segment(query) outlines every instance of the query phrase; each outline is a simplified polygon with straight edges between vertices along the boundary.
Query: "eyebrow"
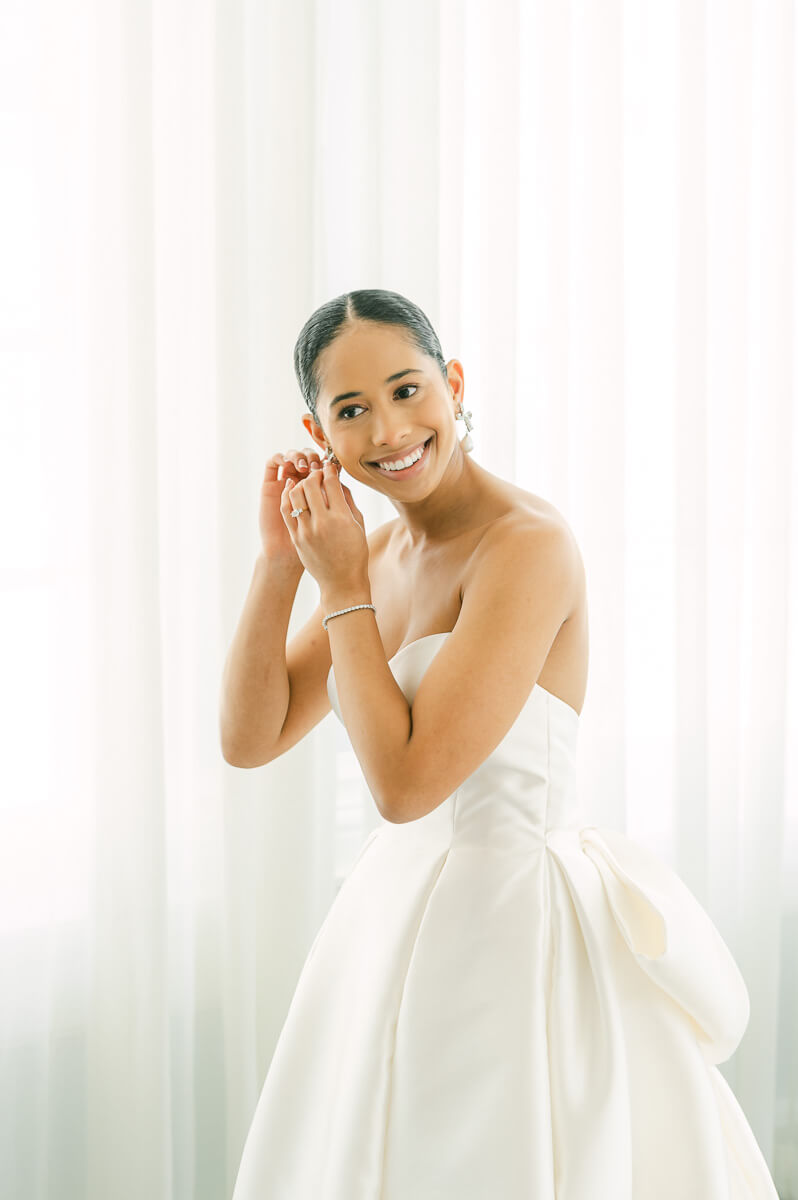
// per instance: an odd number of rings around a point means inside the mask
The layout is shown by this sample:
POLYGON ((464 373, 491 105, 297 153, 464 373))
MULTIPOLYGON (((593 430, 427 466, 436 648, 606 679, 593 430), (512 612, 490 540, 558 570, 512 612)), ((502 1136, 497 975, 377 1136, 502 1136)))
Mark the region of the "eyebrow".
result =
MULTIPOLYGON (((354 391, 355 392, 344 393, 337 396, 330 403, 330 410, 339 403, 345 400, 362 395, 362 392, 354 391)), ((388 377, 384 382, 387 384, 396 380, 410 373, 419 373, 418 369, 409 368, 400 371, 388 377)))

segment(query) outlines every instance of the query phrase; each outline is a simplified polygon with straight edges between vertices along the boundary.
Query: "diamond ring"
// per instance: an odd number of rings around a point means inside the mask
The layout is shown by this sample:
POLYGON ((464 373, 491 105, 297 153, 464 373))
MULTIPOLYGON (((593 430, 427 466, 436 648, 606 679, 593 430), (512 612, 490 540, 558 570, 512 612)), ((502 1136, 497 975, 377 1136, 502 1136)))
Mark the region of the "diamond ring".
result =
POLYGON ((300 508, 296 509, 292 509, 290 515, 295 518, 299 516, 303 512, 307 510, 304 508, 300 508))

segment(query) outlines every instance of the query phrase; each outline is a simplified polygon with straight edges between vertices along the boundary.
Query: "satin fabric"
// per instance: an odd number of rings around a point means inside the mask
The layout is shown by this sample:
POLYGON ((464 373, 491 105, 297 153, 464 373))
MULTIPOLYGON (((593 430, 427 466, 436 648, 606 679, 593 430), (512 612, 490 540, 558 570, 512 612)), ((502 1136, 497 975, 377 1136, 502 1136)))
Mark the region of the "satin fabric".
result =
MULTIPOLYGON (((396 825, 383 821, 366 839, 310 949, 268 1071, 244 1149, 232 1200, 779 1200, 766 1164, 737 1100, 716 1065, 732 1055, 748 1025, 750 1000, 740 970, 710 918, 680 878, 652 853, 617 831, 585 823, 578 804, 575 769, 579 716, 567 703, 537 685, 504 740, 455 793, 422 819, 396 825)), ((441 633, 417 639, 395 654, 390 667, 409 702, 445 636, 441 633)), ((333 709, 341 718, 332 671, 327 686, 333 709)))

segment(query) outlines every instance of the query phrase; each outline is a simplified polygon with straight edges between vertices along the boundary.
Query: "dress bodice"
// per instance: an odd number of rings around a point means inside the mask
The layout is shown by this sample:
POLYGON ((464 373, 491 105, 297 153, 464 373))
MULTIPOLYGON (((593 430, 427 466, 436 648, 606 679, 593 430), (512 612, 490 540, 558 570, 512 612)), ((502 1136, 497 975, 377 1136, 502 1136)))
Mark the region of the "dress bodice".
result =
MULTIPOLYGON (((437 826, 447 822, 453 825, 454 844, 521 850, 528 850, 530 841, 540 841, 553 829, 575 829, 585 823, 578 804, 576 772, 579 714, 568 704, 536 683, 512 726, 499 744, 470 776, 437 808, 411 824, 437 826)), ((449 632, 443 632, 420 637, 401 648, 388 663, 395 678, 410 704, 428 667, 449 632)), ((328 693, 334 712, 341 719, 332 667, 327 680, 328 693)))

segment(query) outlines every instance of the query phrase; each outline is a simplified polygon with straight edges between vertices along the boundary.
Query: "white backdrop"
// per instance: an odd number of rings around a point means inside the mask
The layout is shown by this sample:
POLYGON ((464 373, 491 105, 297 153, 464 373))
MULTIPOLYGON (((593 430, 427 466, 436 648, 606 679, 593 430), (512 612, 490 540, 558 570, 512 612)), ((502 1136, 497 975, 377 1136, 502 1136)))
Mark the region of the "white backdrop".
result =
MULTIPOLYGON (((349 289, 384 286, 413 298, 436 325, 445 357, 462 360, 478 463, 557 504, 578 536, 588 574, 592 664, 580 735, 580 784, 593 820, 620 828, 666 857, 710 913, 740 965, 751 995, 751 1024, 723 1071, 747 1115, 784 1200, 798 1198, 798 427, 796 397, 796 13, 791 1, 517 0, 394 4, 383 0, 0 0, 0 651, 2 658, 0 793, 0 1194, 15 1200, 222 1200, 230 1193, 255 1103, 307 949, 376 814, 334 714, 281 760, 250 772, 222 760, 217 722, 221 672, 258 552, 257 496, 267 454, 307 443, 291 352, 300 327, 318 304, 349 289)), ((352 489, 370 528, 394 515, 389 503, 356 483, 352 489)), ((292 628, 317 604, 316 585, 303 578, 292 628)))

